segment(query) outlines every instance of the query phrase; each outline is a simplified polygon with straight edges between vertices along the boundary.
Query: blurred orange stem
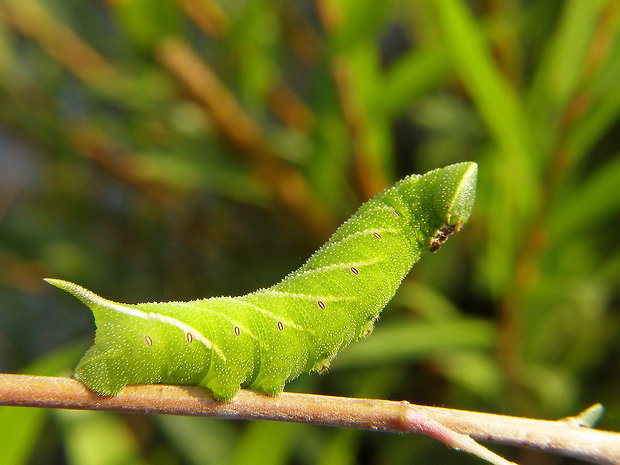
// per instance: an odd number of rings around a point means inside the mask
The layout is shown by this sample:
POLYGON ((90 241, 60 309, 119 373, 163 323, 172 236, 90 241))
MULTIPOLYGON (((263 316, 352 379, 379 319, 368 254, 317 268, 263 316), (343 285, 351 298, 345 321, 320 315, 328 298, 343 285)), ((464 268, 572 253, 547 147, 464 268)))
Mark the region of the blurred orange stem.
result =
POLYGON ((202 106, 212 119, 221 136, 239 150, 239 154, 247 157, 257 175, 267 187, 271 189, 281 204, 293 212, 302 224, 305 224, 321 237, 325 237, 332 228, 332 221, 324 208, 313 201, 308 184, 298 171, 291 168, 281 159, 267 141, 261 129, 241 108, 234 96, 220 80, 213 70, 181 39, 169 38, 160 43, 158 54, 159 59, 191 97, 202 106))

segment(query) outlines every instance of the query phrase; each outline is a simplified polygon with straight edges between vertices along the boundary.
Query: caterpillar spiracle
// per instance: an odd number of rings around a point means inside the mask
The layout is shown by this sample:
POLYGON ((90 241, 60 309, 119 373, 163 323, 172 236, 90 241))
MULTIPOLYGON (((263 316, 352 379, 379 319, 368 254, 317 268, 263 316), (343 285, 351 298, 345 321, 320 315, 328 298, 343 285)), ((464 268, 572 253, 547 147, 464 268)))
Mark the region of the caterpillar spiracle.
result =
POLYGON ((88 349, 77 366, 74 376, 99 395, 116 395, 125 385, 159 383, 202 386, 211 390, 216 399, 231 400, 241 387, 275 395, 283 391, 285 383, 305 372, 325 370, 337 353, 351 342, 369 334, 382 309, 392 297, 412 266, 425 251, 435 252, 449 236, 460 229, 470 216, 475 196, 477 165, 470 161, 434 170, 422 175, 411 175, 363 204, 304 265, 273 286, 238 297, 217 297, 184 302, 125 304, 107 300, 76 284, 58 279, 45 279, 51 284, 71 293, 89 307, 94 316, 97 327, 93 346, 88 349))

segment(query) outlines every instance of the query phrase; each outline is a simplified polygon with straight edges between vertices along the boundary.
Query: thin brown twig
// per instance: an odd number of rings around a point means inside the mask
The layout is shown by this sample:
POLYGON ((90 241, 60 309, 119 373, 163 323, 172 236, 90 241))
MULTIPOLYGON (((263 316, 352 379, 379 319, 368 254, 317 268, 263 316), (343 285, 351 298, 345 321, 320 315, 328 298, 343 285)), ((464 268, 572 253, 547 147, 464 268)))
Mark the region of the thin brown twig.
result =
POLYGON ((308 423, 375 431, 410 432, 423 432, 420 428, 412 428, 412 417, 421 414, 456 432, 481 440, 537 449, 607 465, 620 463, 620 433, 602 431, 576 425, 590 422, 573 420, 547 421, 425 406, 393 401, 336 397, 293 393, 286 393, 273 397, 245 390, 240 391, 232 402, 215 401, 206 390, 198 387, 157 385, 128 386, 119 395, 111 397, 97 396, 76 380, 65 378, 0 374, 0 405, 115 411, 130 413, 154 413, 178 415, 207 416, 228 419, 257 419, 308 423))

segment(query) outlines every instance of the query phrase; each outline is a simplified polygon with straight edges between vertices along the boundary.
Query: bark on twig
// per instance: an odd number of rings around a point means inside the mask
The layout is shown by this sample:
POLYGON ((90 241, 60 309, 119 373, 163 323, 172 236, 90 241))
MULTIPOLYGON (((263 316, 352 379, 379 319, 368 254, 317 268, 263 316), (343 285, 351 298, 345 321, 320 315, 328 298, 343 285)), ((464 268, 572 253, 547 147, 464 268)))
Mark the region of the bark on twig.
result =
POLYGON ((74 379, 22 375, 0 374, 0 405, 115 411, 131 413, 154 413, 180 415, 207 416, 230 419, 255 419, 297 422, 378 431, 411 432, 410 418, 418 412, 455 431, 480 440, 532 448, 585 460, 600 464, 620 464, 620 433, 602 431, 580 426, 573 420, 547 421, 416 405, 404 402, 324 396, 307 394, 287 393, 272 397, 246 390, 241 390, 232 402, 215 401, 206 390, 198 387, 158 385, 127 386, 119 395, 111 397, 97 396, 74 379))

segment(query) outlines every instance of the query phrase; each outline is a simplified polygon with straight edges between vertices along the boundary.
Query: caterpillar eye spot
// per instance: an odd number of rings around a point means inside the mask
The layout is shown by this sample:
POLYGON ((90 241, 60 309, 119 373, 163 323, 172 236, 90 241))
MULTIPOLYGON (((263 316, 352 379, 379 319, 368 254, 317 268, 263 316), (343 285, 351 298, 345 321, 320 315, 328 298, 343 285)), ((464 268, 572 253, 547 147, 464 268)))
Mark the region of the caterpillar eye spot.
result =
POLYGON ((326 306, 325 305, 322 301, 318 301, 317 303, 319 307, 319 308, 324 309, 325 309, 326 306))
POLYGON ((281 331, 284 329, 283 323, 280 321, 278 321, 277 324, 278 329, 281 331))
POLYGON ((379 233, 375 232, 374 231, 373 235, 375 238, 380 239, 381 239, 381 235, 379 233))
POLYGON ((148 335, 144 337, 145 341, 147 346, 151 347, 153 344, 152 338, 148 335))
POLYGON ((351 267, 350 270, 353 274, 358 275, 359 273, 359 272, 355 267, 351 267))
POLYGON ((186 339, 188 344, 190 344, 192 343, 194 339, 192 334, 190 333, 186 333, 186 339))
POLYGON ((393 214, 397 217, 400 217, 400 213, 396 210, 393 210, 393 214))
POLYGON ((241 335, 240 334, 240 328, 237 326, 235 326, 234 329, 234 334, 237 336, 241 335))

